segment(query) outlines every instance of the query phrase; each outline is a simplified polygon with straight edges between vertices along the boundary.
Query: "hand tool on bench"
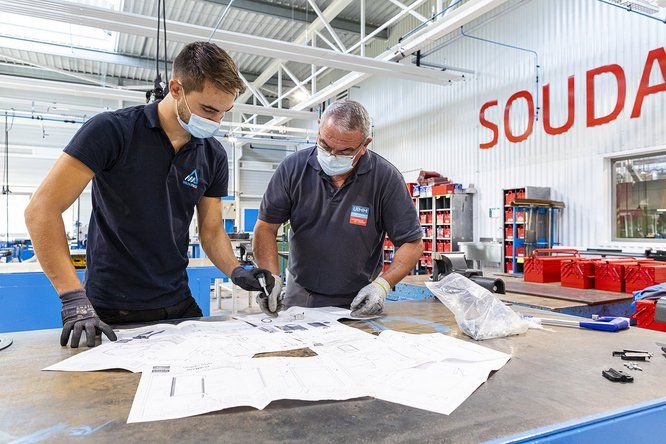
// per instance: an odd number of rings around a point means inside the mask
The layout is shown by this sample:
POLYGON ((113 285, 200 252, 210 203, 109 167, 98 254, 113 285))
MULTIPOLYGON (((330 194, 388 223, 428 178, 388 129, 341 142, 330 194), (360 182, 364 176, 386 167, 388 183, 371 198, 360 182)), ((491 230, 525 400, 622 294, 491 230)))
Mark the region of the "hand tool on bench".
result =
POLYGON ((551 325, 562 326, 603 331, 615 332, 629 328, 629 319, 622 317, 597 317, 590 320, 579 321, 573 320, 539 318, 533 318, 543 325, 551 325))

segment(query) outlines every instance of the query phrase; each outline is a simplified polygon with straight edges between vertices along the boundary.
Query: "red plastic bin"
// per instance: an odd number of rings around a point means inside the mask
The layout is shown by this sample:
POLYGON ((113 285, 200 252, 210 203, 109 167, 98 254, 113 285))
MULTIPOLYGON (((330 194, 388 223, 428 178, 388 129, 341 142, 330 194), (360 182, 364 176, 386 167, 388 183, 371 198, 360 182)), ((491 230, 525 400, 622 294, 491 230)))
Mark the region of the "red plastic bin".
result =
POLYGON ((569 260, 563 260, 561 263, 561 286, 583 289, 589 289, 594 288, 595 280, 595 266, 598 262, 598 260, 581 259, 573 259, 569 260))
POLYGON ((654 320, 656 304, 657 301, 653 300, 641 300, 636 302, 636 312, 630 316, 636 320, 636 324, 638 327, 665 332, 666 332, 666 323, 658 322, 654 320))
POLYGON ((625 292, 630 293, 642 290, 646 288, 657 284, 666 282, 666 264, 649 262, 640 262, 638 265, 626 266, 625 283, 625 292))
POLYGON ((524 281, 539 283, 556 282, 560 281, 561 275, 561 262, 565 260, 577 259, 580 257, 578 251, 573 249, 535 249, 530 257, 524 260, 524 281), (539 256, 540 253, 548 253, 563 254, 560 256, 539 256))

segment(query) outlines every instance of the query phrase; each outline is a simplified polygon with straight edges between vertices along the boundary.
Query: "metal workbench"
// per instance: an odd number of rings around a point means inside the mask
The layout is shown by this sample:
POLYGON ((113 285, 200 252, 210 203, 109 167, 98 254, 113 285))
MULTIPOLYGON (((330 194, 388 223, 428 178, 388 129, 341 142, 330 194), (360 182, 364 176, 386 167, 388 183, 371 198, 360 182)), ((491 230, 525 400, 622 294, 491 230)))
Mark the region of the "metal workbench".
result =
MULTIPOLYGON (((634 417, 625 413, 634 405, 649 402, 647 409, 652 427, 664 429, 664 402, 657 401, 666 396, 666 360, 654 341, 666 341, 666 334, 633 328, 618 334, 553 327, 554 332, 534 331, 515 337, 484 341, 483 345, 514 355, 508 364, 496 373, 449 417, 371 398, 332 402, 276 401, 261 411, 250 408, 236 408, 195 417, 141 424, 125 424, 140 376, 122 370, 85 373, 42 372, 40 369, 81 351, 58 346, 58 329, 13 333, 14 345, 0 352, 0 374, 3 380, 0 395, 0 441, 39 442, 77 442, 86 439, 96 442, 264 442, 358 442, 476 442, 500 438, 559 423, 621 409, 620 419, 602 420, 604 428, 595 430, 599 433, 612 433, 606 442, 650 442, 662 437, 649 428, 634 427, 625 421, 634 417), (601 377, 601 371, 610 367, 626 370, 619 359, 611 356, 611 351, 622 348, 645 349, 656 353, 651 362, 643 364, 644 372, 634 372, 634 384, 612 383, 601 377), (656 414, 661 415, 658 422, 651 418, 656 414)), ((388 302, 384 319, 371 322, 350 322, 352 326, 368 331, 387 328, 415 333, 444 332, 468 340, 458 329, 450 313, 436 300, 388 302)), ((564 315, 549 312, 549 318, 564 315)), ((584 429, 575 425, 576 434, 584 429)))

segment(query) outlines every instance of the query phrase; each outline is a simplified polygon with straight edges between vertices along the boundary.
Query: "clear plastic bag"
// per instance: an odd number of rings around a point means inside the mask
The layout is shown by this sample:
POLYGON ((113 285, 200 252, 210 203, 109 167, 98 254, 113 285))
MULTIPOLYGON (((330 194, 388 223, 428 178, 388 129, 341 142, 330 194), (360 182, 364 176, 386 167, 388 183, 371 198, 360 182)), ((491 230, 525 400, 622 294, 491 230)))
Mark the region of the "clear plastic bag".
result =
POLYGON ((504 304, 489 291, 461 275, 456 273, 452 273, 435 282, 427 282, 426 286, 453 314, 458 325, 465 334, 476 340, 480 340, 503 337, 524 333, 531 327, 537 327, 533 323, 522 317, 504 304))

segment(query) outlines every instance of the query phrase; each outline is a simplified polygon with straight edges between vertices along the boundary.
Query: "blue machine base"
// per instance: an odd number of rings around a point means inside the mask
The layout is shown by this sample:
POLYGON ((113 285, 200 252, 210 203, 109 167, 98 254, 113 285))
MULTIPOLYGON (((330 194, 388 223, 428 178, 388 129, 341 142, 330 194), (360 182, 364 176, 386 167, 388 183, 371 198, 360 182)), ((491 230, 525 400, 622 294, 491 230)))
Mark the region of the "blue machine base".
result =
POLYGON ((506 443, 538 443, 559 444, 582 443, 636 443, 647 444, 664 442, 663 431, 663 426, 666 422, 666 398, 656 399, 656 400, 622 409, 553 425, 488 442, 493 444, 506 443))
MULTIPOLYGON (((0 329, 0 333, 57 328, 62 326, 60 313, 61 305, 56 292, 43 272, 28 272, 26 273, 14 273, 0 274, 0 329)), ((213 279, 222 279, 226 281, 227 277, 214 266, 208 267, 189 267, 187 271, 191 293, 203 312, 204 316, 210 315, 210 287, 213 279)), ((82 282, 85 275, 85 270, 78 270, 77 275, 82 282)))

